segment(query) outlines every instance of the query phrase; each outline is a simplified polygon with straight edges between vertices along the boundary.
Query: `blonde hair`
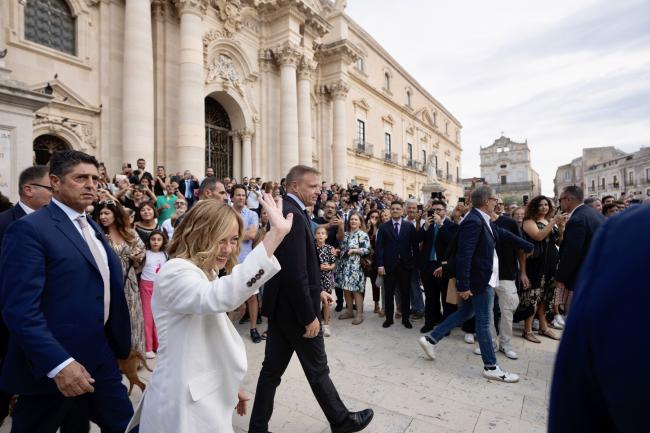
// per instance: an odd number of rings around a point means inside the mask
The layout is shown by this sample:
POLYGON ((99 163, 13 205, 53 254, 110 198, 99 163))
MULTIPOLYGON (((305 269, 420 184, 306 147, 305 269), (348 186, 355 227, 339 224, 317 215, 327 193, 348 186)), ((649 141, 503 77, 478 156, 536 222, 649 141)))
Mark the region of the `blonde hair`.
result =
POLYGON ((182 258, 190 261, 200 268, 211 280, 215 278, 215 265, 218 254, 220 241, 228 239, 230 230, 236 222, 238 229, 239 242, 226 263, 225 268, 228 274, 237 263, 243 231, 243 221, 238 213, 228 205, 214 200, 203 200, 198 202, 186 213, 175 231, 172 239, 169 244, 167 251, 170 258, 182 258))

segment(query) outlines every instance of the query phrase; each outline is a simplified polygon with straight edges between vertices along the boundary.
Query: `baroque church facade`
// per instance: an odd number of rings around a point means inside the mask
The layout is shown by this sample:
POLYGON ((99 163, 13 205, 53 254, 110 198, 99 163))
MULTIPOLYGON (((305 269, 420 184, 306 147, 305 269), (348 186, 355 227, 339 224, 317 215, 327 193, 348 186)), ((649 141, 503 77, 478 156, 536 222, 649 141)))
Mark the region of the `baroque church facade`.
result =
POLYGON ((428 197, 430 191, 443 191, 452 201, 463 193, 460 181, 461 123, 386 52, 376 41, 345 13, 345 0, 15 0, 0 4, 0 172, 1 192, 15 198, 17 173, 31 163, 46 163, 52 151, 71 148, 91 153, 106 164, 109 173, 119 172, 122 163, 145 158, 149 172, 163 164, 169 173, 188 169, 200 178, 208 165, 220 176, 256 176, 279 181, 293 164, 308 164, 321 170, 323 180, 344 184, 351 181, 394 191, 403 196, 428 197))

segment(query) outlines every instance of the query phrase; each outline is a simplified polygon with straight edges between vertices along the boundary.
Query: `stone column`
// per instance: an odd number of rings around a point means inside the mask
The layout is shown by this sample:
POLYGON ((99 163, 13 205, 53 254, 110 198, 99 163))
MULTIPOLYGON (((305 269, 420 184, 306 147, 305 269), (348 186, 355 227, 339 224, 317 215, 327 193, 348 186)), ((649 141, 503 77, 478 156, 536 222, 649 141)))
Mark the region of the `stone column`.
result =
POLYGON ((151 0, 126 0, 124 15, 124 51, 123 76, 122 145, 123 149, 122 162, 128 162, 134 164, 138 158, 144 158, 151 168, 154 164, 154 90, 152 33, 151 18, 151 0))
POLYGON ((339 81, 327 87, 332 96, 333 104, 333 180, 340 185, 346 186, 348 180, 346 166, 346 156, 347 158, 346 143, 347 137, 346 124, 347 120, 346 115, 346 97, 350 87, 344 81, 339 81))
POLYGON ((281 177, 284 177, 288 172, 290 168, 299 163, 298 126, 297 87, 296 71, 301 55, 298 49, 291 44, 287 43, 274 52, 279 61, 280 65, 280 139, 280 157, 281 177))
POLYGON ((242 162, 241 166, 242 168, 242 176, 251 177, 258 174, 253 173, 252 156, 252 138, 253 132, 248 130, 241 131, 242 148, 241 146, 242 151, 241 156, 242 162))
POLYGON ((176 170, 182 170, 188 169, 197 176, 201 176, 205 170, 205 157, 204 80, 203 59, 202 20, 207 8, 207 2, 203 0, 174 0, 180 16, 180 53, 178 125, 179 136, 178 141, 176 163, 176 170))
MULTIPOLYGON (((237 130, 232 134, 233 148, 233 177, 237 179, 238 183, 242 183, 242 150, 240 134, 237 130)), ((245 174, 243 175, 250 176, 245 174)))
POLYGON ((299 163, 302 165, 312 166, 312 141, 311 118, 311 78, 312 70, 309 65, 301 65, 298 74, 298 120, 299 142, 299 163))

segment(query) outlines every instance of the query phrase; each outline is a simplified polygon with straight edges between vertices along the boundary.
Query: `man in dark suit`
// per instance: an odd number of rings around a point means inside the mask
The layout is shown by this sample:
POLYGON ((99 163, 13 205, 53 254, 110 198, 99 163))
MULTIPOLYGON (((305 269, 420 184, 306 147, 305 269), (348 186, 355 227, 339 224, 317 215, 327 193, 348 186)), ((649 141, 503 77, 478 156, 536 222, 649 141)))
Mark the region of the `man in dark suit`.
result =
MULTIPOLYGON (((6 231, 12 223, 30 213, 32 213, 49 203, 51 198, 51 189, 49 177, 49 168, 45 166, 33 166, 26 169, 19 175, 19 202, 13 207, 0 214, 0 249, 2 245, 2 240, 6 231)), ((9 335, 4 322, 0 319, 0 365, 6 354, 9 335)), ((0 390, 0 424, 8 416, 9 404, 12 394, 6 393, 0 390)))
POLYGON ((195 201, 195 190, 199 188, 199 184, 195 177, 194 178, 189 170, 185 170, 184 174, 183 179, 180 180, 178 190, 188 203, 188 209, 191 208, 195 201))
POLYGON ((320 329, 321 315, 321 302, 332 302, 333 298, 320 288, 320 269, 312 231, 305 208, 314 205, 320 188, 319 172, 310 167, 298 165, 292 168, 286 177, 287 193, 283 203, 283 214, 293 214, 293 224, 289 233, 274 253, 283 269, 266 283, 263 298, 262 315, 269 317, 265 356, 258 381, 249 429, 249 433, 268 433, 268 424, 272 414, 275 391, 292 356, 296 352, 314 394, 334 433, 358 432, 369 424, 373 416, 371 408, 360 412, 348 412, 330 378, 322 333, 320 329))
POLYGON ((552 384, 548 433, 629 433, 647 431, 647 408, 650 376, 644 373, 643 363, 650 357, 650 351, 647 341, 647 313, 650 297, 646 276, 650 254, 650 205, 643 205, 626 211, 604 223, 594 238, 593 244, 575 283, 574 299, 557 355, 552 384))
POLYGON ((555 281, 556 288, 561 292, 565 307, 565 313, 568 314, 571 297, 571 293, 575 287, 577 277, 583 262, 589 250, 590 245, 596 231, 605 220, 604 216, 592 208, 583 204, 584 193, 578 186, 567 186, 560 196, 560 203, 563 212, 568 214, 562 242, 560 246, 558 264, 555 281))
POLYGON ((411 273, 415 271, 416 259, 419 249, 419 238, 415 226, 403 219, 403 204, 399 201, 393 201, 390 208, 391 220, 379 226, 376 244, 376 260, 378 268, 378 274, 384 276, 385 299, 385 307, 386 319, 382 325, 385 329, 394 323, 394 304, 393 300, 396 286, 399 287, 401 303, 402 324, 409 329, 413 328, 410 322, 410 295, 411 273))
POLYGON ((459 227, 457 242, 456 267, 457 289, 463 301, 458 310, 441 323, 430 335, 421 337, 419 343, 426 356, 433 361, 435 357, 434 347, 453 329, 473 316, 476 315, 476 331, 484 366, 483 375, 489 379, 507 382, 518 382, 518 375, 501 370, 497 363, 490 332, 490 316, 494 298, 494 290, 499 280, 499 260, 496 248, 501 236, 506 236, 526 250, 531 252, 533 245, 505 231, 500 230, 497 226, 491 223, 491 216, 497 201, 492 189, 486 185, 475 189, 471 195, 473 209, 465 217, 459 227))
POLYGON ((50 161, 50 179, 53 192, 52 202, 38 211, 14 222, 6 232, 0 257, 0 302, 3 318, 9 331, 9 343, 0 378, 0 386, 3 390, 21 395, 13 411, 12 433, 55 432, 68 414, 75 411, 99 425, 103 432, 117 433, 124 431, 132 415, 133 410, 117 366, 116 358, 127 358, 131 347, 130 320, 123 289, 123 281, 120 263, 98 226, 84 214, 84 209, 95 200, 99 165, 95 158, 79 151, 62 151, 54 154, 50 161), (16 268, 21 272, 8 272, 16 268))
POLYGON ((419 235, 422 243, 419 264, 420 272, 425 292, 425 323, 419 332, 426 333, 431 332, 434 326, 441 322, 443 318, 450 314, 449 305, 445 302, 448 280, 441 275, 438 277, 434 276, 434 272, 441 264, 457 226, 446 217, 446 205, 443 201, 435 200, 427 212, 425 224, 421 227, 419 235))

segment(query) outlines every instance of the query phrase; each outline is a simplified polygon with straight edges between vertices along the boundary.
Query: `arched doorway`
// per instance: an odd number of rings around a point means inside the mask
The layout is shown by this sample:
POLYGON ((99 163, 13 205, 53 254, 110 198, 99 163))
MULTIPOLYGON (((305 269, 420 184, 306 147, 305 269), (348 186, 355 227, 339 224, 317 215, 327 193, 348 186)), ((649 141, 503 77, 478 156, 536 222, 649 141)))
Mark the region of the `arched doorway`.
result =
POLYGON ((233 144, 231 134, 231 126, 230 119, 226 111, 220 103, 210 97, 205 97, 205 137, 206 143, 205 166, 214 168, 215 175, 219 178, 229 177, 233 177, 233 144))
POLYGON ((46 165, 48 164, 52 154, 58 151, 67 150, 71 148, 67 142, 61 138, 54 135, 46 134, 38 137, 33 141, 34 164, 39 165, 46 165))

